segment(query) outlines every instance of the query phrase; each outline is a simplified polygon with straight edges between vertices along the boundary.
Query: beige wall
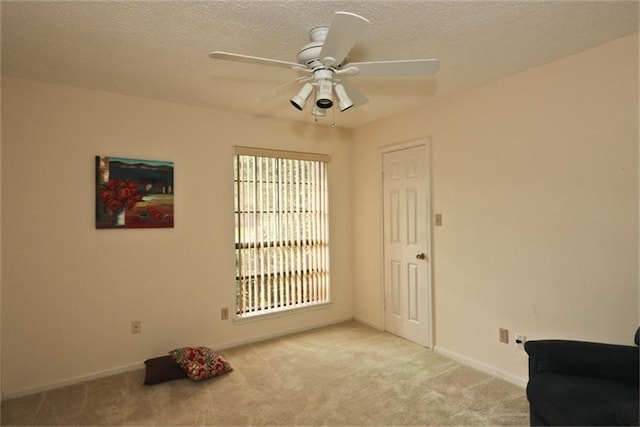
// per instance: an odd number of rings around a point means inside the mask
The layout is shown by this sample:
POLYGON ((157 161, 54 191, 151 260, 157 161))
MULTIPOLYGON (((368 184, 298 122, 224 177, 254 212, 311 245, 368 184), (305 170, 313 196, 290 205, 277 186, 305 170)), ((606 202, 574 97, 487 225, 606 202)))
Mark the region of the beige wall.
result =
POLYGON ((497 329, 503 326, 532 338, 563 337, 627 343, 638 322, 638 43, 635 35, 434 103, 429 106, 353 131, 278 121, 5 77, 2 82, 2 391, 5 398, 84 377, 138 365, 145 359, 186 344, 226 346, 353 317, 382 328, 379 269, 380 245, 378 166, 379 147, 431 135, 433 212, 443 213, 444 226, 433 229, 435 348, 516 380, 526 378, 526 355, 497 341, 497 329), (333 303, 329 308, 239 325, 219 320, 220 308, 233 306, 233 239, 231 146, 236 144, 331 153, 331 258, 333 303), (175 161, 176 228, 168 230, 94 230, 94 155, 112 155, 175 161), (130 335, 130 320, 142 320, 142 335, 130 335))
POLYGON ((526 354, 498 341, 499 326, 526 335, 529 339, 559 337, 632 344, 632 336, 639 323, 638 239, 638 34, 433 103, 427 106, 358 130, 354 133, 353 230, 357 319, 382 327, 379 270, 370 266, 380 263, 380 215, 375 207, 379 205, 378 150, 382 146, 425 136, 431 136, 433 211, 443 215, 443 226, 434 228, 433 250, 435 339, 436 349, 496 371, 521 384, 527 377, 526 354))
POLYGON ((340 129, 259 118, 5 77, 2 83, 2 250, 2 390, 6 397, 134 365, 179 346, 194 345, 226 346, 351 318, 354 314, 350 238, 351 198, 349 182, 351 162, 350 132, 340 129), (327 308, 239 325, 220 320, 220 308, 234 306, 232 145, 243 145, 325 153, 332 155, 330 169, 332 305, 327 308), (94 229, 94 155, 113 155, 135 158, 175 161, 175 229, 101 230, 94 229), (142 335, 130 335, 130 321, 142 320, 142 335))

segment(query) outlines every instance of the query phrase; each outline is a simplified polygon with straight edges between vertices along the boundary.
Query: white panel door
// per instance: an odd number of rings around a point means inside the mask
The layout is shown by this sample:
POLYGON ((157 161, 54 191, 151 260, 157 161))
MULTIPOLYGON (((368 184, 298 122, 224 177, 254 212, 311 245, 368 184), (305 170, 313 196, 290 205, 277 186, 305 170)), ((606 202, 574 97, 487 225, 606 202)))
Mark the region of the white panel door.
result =
POLYGON ((426 144, 414 147, 382 153, 384 248, 384 309, 385 329, 391 333, 431 348, 430 329, 431 316, 430 287, 430 204, 428 160, 428 152, 426 144))

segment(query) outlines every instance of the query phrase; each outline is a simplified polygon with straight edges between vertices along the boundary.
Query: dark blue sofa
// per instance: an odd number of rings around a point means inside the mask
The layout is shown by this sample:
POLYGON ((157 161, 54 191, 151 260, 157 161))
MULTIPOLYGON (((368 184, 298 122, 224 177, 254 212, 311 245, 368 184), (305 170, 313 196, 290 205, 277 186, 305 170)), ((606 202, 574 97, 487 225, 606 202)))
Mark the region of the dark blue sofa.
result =
POLYGON ((629 346, 565 340, 545 340, 529 341, 525 343, 525 349, 529 356, 529 380, 527 386, 527 395, 530 405, 530 425, 535 426, 592 426, 639 425, 639 341, 640 327, 635 334, 635 346, 629 346))

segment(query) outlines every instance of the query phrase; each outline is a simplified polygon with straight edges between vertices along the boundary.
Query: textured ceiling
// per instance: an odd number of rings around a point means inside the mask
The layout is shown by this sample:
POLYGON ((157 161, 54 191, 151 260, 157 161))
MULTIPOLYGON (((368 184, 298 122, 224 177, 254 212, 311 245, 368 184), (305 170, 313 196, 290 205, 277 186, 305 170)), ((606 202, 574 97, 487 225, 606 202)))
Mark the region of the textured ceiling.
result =
MULTIPOLYGON (((298 112, 287 102, 297 89, 268 101, 256 102, 257 97, 298 76, 296 72, 283 69, 213 60, 208 57, 209 52, 219 50, 295 62, 298 50, 309 41, 308 32, 313 27, 330 24, 334 13, 341 10, 360 14, 371 22, 350 56, 355 61, 427 58, 440 58, 441 66, 436 78, 389 79, 353 77, 349 80, 371 100, 368 104, 334 115, 337 126, 356 127, 377 119, 400 113, 430 100, 486 83, 578 52, 638 31, 638 1, 269 1, 2 1, 2 73, 9 75, 174 102, 307 122, 313 120, 309 111, 298 112)), ((331 124, 331 113, 321 122, 331 124)))

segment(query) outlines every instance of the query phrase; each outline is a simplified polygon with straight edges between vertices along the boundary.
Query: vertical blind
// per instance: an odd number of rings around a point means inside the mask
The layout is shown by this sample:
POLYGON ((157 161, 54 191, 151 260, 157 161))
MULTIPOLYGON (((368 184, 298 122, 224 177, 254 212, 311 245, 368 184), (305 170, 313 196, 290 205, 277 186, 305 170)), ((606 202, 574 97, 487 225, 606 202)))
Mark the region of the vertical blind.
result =
POLYGON ((235 195, 236 311, 237 317, 247 317, 329 302, 328 211, 327 170, 328 156, 315 154, 234 147, 235 195))

